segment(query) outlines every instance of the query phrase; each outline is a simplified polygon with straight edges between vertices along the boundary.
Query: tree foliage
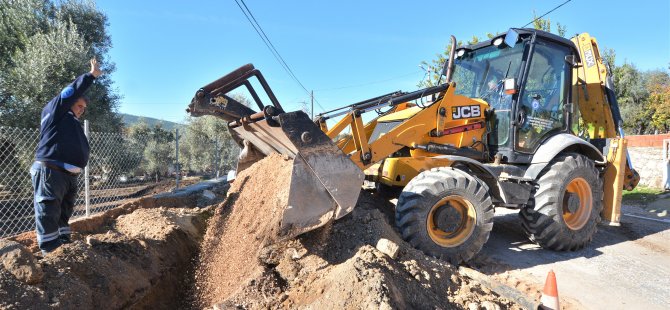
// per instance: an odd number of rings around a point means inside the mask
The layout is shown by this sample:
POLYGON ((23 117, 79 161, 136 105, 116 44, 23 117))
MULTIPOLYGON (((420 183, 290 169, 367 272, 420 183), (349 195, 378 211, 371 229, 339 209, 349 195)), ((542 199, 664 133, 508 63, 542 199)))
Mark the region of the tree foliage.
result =
POLYGON ((126 133, 128 138, 126 144, 127 150, 123 160, 134 162, 136 165, 127 165, 133 169, 133 174, 138 175, 150 175, 158 177, 167 175, 169 171, 174 171, 175 166, 175 136, 174 132, 163 129, 162 125, 158 124, 152 127, 148 126, 145 122, 141 121, 127 128, 126 133))
POLYGON ((192 171, 209 171, 213 172, 230 170, 235 168, 239 152, 239 148, 230 135, 225 121, 213 116, 205 116, 196 118, 190 118, 184 134, 180 140, 180 163, 184 169, 192 171))
MULTIPOLYGON (((187 121, 187 126, 180 135, 179 160, 182 170, 186 170, 194 172, 212 172, 220 175, 223 172, 236 168, 238 155, 240 150, 236 142, 233 140, 228 131, 227 122, 214 116, 204 116, 200 117, 190 117, 187 121)), ((231 97, 246 106, 251 106, 251 100, 242 93, 232 93, 231 97)))
POLYGON ((670 100, 668 92, 670 92, 670 75, 667 70, 654 70, 642 72, 633 64, 625 62, 622 66, 615 66, 616 54, 613 49, 606 49, 603 58, 606 63, 610 64, 611 72, 614 82, 616 95, 624 122, 624 129, 627 134, 649 134, 670 132, 670 100))
POLYGON ((654 113, 652 119, 652 125, 661 130, 660 131, 665 133, 670 132, 670 85, 664 84, 665 85, 660 85, 652 91, 649 98, 649 102, 650 108, 654 110, 654 113))
POLYGON ((39 124, 39 116, 43 106, 79 75, 89 70, 89 58, 96 57, 107 75, 98 78, 87 94, 91 101, 83 118, 91 121, 92 131, 119 131, 121 127, 120 118, 115 114, 118 104, 119 97, 112 89, 112 82, 108 74, 114 71, 114 66, 107 58, 107 53, 111 45, 111 40, 107 32, 107 17, 96 8, 94 2, 81 0, 54 1, 48 0, 0 0, 0 122, 7 126, 36 128, 39 124))

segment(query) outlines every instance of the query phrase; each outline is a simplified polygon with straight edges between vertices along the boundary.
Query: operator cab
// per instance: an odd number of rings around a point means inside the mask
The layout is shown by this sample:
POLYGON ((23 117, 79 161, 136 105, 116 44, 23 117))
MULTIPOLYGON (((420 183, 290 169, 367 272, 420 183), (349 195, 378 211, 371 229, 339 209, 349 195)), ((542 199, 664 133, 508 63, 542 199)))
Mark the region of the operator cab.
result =
POLYGON ((456 94, 484 100, 490 107, 488 144, 491 157, 500 154, 504 162, 515 163, 530 163, 533 155, 542 142, 557 134, 569 132, 571 126, 572 112, 569 105, 571 101, 572 65, 565 59, 577 59, 578 55, 573 43, 569 40, 544 31, 529 29, 510 29, 507 34, 474 45, 458 48, 455 55, 453 80, 456 84, 456 94))

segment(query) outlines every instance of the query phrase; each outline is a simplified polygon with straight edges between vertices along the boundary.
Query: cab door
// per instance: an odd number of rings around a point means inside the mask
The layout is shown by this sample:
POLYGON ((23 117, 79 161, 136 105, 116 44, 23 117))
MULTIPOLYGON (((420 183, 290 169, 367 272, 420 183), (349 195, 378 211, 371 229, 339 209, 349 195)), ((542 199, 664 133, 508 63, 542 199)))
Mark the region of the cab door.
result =
POLYGON ((516 112, 517 124, 515 130, 514 149, 519 152, 533 154, 541 143, 549 137, 558 133, 568 131, 568 121, 567 105, 568 101, 571 69, 569 64, 565 61, 565 57, 572 54, 571 49, 566 46, 547 41, 537 40, 534 45, 530 67, 524 85, 519 94, 516 112))

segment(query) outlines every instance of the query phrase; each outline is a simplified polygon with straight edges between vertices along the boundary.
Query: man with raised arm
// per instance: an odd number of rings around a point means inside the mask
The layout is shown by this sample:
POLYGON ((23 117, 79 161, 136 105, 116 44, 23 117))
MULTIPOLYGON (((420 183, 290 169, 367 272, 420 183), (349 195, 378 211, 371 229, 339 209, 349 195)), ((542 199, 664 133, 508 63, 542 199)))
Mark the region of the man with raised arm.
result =
POLYGON ((89 156, 89 145, 82 126, 79 120, 88 105, 88 99, 83 95, 97 77, 103 74, 95 57, 90 62, 90 72, 80 75, 77 79, 67 86, 42 109, 40 127, 40 139, 36 153, 35 161, 30 170, 34 192, 34 204, 36 227, 36 235, 39 247, 43 254, 51 252, 63 244, 71 242, 70 236, 69 219, 72 214, 77 195, 77 178, 87 164, 89 156))

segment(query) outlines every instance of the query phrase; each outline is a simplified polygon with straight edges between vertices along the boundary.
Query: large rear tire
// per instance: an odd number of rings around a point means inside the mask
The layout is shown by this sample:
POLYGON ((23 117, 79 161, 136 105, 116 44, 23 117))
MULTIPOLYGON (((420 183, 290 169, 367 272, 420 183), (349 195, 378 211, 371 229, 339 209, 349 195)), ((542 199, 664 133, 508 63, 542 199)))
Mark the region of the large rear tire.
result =
POLYGON ((582 155, 573 153, 569 153, 557 157, 542 171, 538 179, 533 202, 521 210, 520 215, 523 228, 531 240, 535 242, 544 248, 561 251, 581 249, 591 241, 597 229, 603 205, 602 201, 603 197, 602 181, 593 161, 582 155))
POLYGON ((400 230, 403 238, 413 246, 429 255, 450 261, 455 264, 467 261, 479 252, 488 239, 493 226, 493 207, 487 187, 481 183, 474 177, 460 170, 449 167, 441 167, 422 172, 408 183, 400 195, 396 208, 396 224, 400 230))

